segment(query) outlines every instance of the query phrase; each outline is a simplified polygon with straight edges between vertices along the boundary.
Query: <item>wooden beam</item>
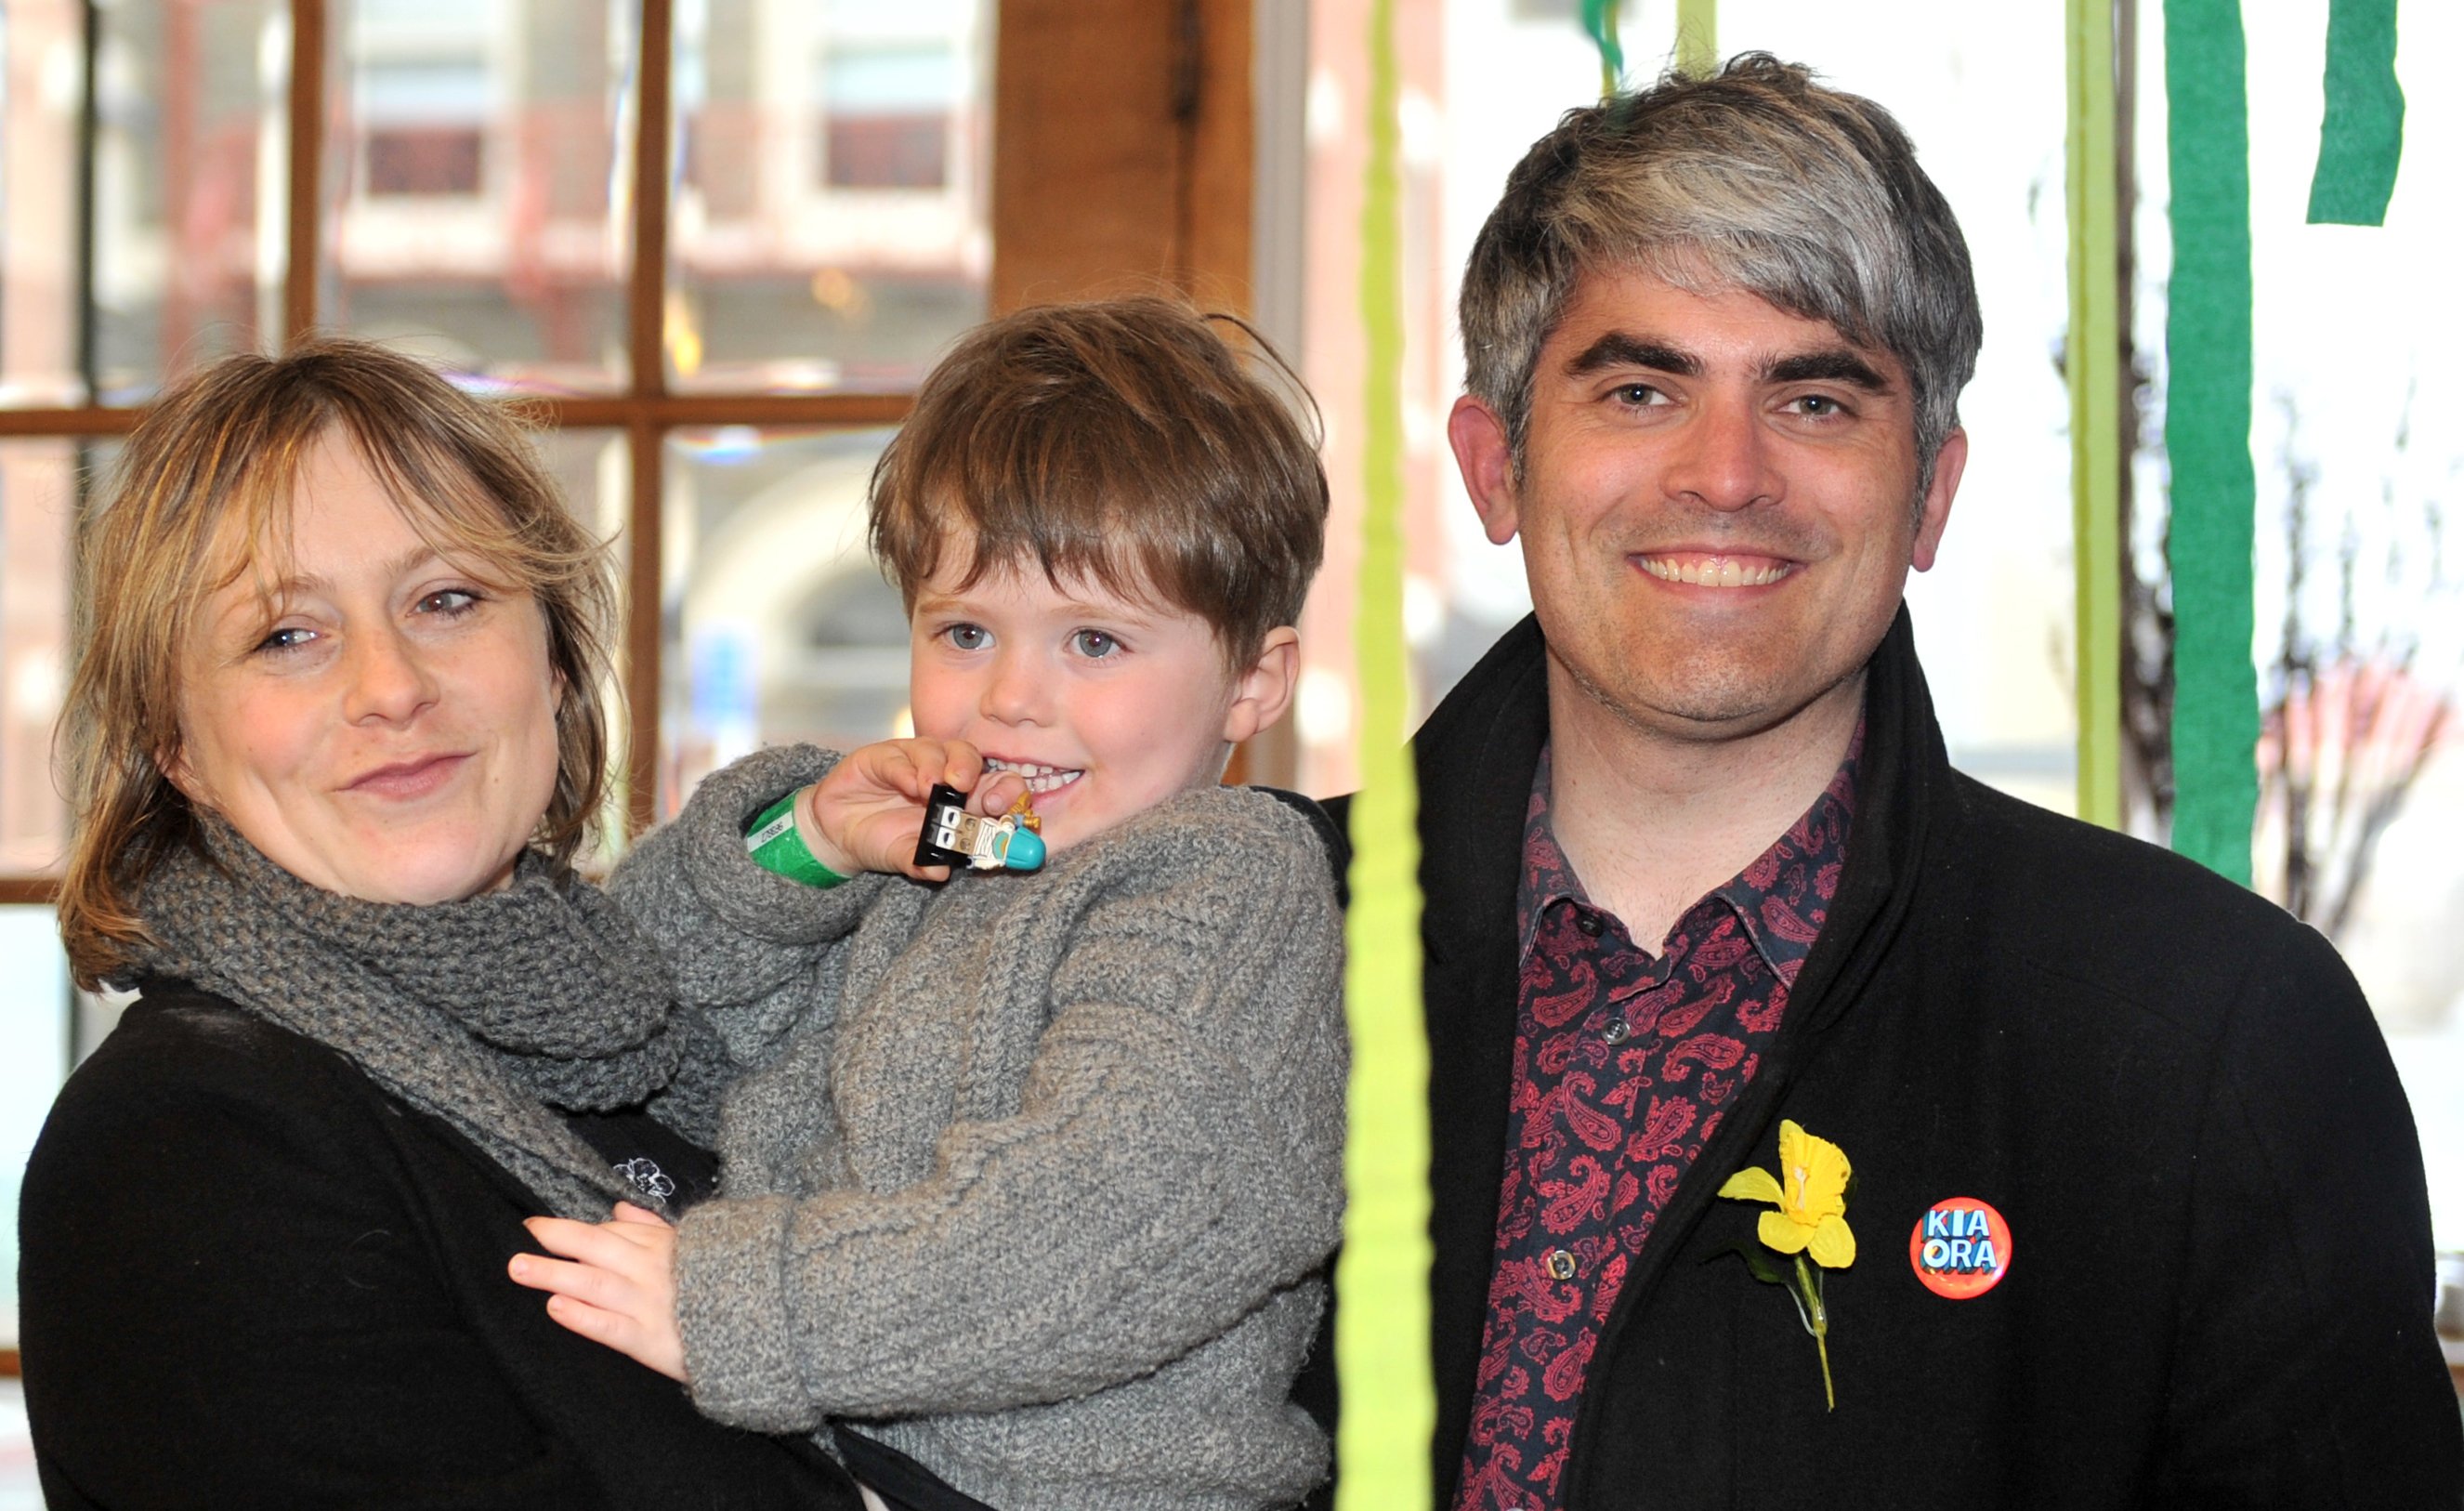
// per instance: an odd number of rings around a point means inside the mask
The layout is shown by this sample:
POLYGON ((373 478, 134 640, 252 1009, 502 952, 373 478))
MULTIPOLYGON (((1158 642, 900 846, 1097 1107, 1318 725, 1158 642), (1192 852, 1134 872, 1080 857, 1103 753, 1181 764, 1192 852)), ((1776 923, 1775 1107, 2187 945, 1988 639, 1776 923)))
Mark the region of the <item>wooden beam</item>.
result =
POLYGON ((281 344, 287 345, 311 333, 318 320, 323 163, 327 114, 326 65, 329 53, 326 0, 293 0, 291 76, 289 112, 287 230, 281 344))
POLYGON ((992 310, 1000 315, 1032 302, 1168 288, 1236 312, 1249 308, 1251 194, 1250 0, 1002 0, 997 29, 994 103, 992 310))
MULTIPOLYGON (((628 833, 641 833, 656 817, 663 642, 660 598, 663 579, 663 430, 646 407, 667 401, 665 305, 671 167, 673 11, 671 0, 641 0, 640 58, 632 192, 633 260, 629 272, 630 416, 625 681, 627 710, 625 766, 628 833)), ((739 423, 745 411, 732 407, 725 411, 739 423)))
POLYGON ((912 394, 774 393, 735 394, 696 393, 640 397, 524 397, 519 404, 538 421, 562 428, 625 427, 641 420, 656 427, 726 425, 842 427, 895 425, 904 419, 913 404, 912 394))
POLYGON ((134 408, 75 407, 69 408, 0 409, 0 437, 25 437, 124 434, 135 428, 144 411, 134 408))

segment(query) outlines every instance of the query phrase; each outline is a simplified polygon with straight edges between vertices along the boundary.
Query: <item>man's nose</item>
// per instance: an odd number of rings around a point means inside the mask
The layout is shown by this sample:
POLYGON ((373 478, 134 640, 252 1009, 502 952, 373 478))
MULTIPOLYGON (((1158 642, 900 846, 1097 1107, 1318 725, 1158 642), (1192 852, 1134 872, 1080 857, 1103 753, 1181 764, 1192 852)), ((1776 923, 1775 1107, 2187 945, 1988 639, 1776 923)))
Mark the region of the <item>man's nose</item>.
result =
POLYGON ((1752 400, 1741 397, 1716 396, 1699 404, 1682 431, 1664 484, 1670 494, 1689 498, 1716 510, 1734 511, 1776 498, 1783 488, 1770 451, 1771 439, 1752 400))
POLYGON ((389 722, 404 722, 436 700, 438 683, 421 650, 398 631, 389 629, 348 634, 343 659, 345 718, 354 722, 372 720, 389 722))

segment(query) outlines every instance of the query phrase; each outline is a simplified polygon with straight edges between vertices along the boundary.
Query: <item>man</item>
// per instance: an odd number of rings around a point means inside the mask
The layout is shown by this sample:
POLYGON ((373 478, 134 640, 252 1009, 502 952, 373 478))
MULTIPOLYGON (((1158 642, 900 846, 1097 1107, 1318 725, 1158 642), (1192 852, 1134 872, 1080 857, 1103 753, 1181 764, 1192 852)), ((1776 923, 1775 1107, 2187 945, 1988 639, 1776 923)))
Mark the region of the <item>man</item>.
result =
POLYGON ((2175 856, 2000 796, 1948 768, 1900 600, 1908 569, 1932 566, 1968 454, 1955 408, 1982 336, 1965 240, 1889 115, 1761 55, 1572 115, 1523 160, 1474 249, 1461 301, 1470 377, 1448 433, 1490 539, 1521 538, 1535 608, 1444 700, 1415 740, 1424 814, 1439 1504, 1452 1507, 2456 1506, 2464 1443, 2432 1332, 2426 1192, 2409 1111, 2365 1003, 2330 947, 2268 903, 2175 856))

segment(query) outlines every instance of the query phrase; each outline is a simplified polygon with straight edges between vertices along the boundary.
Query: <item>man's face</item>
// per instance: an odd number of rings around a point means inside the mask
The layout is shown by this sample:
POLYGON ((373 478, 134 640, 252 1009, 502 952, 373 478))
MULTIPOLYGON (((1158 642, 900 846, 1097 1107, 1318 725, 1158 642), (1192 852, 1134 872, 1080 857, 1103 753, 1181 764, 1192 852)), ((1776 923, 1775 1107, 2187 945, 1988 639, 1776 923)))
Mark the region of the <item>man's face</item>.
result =
POLYGON ((1624 724, 1662 737, 1711 742, 1752 734, 1783 722, 1825 697, 1856 697, 1857 675, 1891 623, 1909 569, 1931 567, 1966 456, 1964 433, 1948 437, 1920 506, 1912 393, 1903 366, 1887 352, 1853 346, 1826 322, 1791 316, 1749 292, 1692 294, 1638 270, 1586 274, 1535 363, 1524 476, 1513 477, 1501 422, 1475 399, 1458 401, 1449 433, 1490 540, 1521 538, 1533 598, 1556 668, 1624 724))

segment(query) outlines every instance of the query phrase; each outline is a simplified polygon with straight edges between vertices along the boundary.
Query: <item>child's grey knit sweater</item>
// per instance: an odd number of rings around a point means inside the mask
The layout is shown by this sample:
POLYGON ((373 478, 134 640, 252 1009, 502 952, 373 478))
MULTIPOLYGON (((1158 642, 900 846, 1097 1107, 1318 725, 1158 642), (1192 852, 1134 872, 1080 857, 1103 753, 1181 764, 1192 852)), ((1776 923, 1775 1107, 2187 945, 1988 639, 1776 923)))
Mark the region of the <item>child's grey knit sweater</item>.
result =
POLYGON ((1302 817, 1269 796, 1230 788, 1186 792, 1060 855, 1039 875, 964 875, 937 887, 874 874, 819 892, 763 872, 744 854, 742 823, 770 801, 825 774, 836 756, 808 746, 755 754, 706 780, 676 822, 640 844, 612 886, 668 954, 697 1039, 678 1082, 654 1109, 721 1153, 724 1197, 685 1214, 677 1256, 680 1322, 694 1399, 707 1415, 761 1432, 810 1431, 843 1417, 1000 1511, 1248 1511, 1294 1502, 1325 1474, 1324 1436, 1286 1397, 1313 1335, 1323 1286, 1308 1278, 1338 1239, 1346 1055, 1341 1015, 1341 926, 1321 845, 1302 817))

